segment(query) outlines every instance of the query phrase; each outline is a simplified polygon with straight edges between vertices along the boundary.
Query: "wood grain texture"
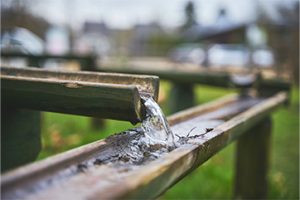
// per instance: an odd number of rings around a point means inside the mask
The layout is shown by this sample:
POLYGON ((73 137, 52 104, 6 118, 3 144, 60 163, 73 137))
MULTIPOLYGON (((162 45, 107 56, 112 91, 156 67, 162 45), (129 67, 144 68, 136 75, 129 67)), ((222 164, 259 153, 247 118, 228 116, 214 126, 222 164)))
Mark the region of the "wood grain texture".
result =
POLYGON ((1 110, 1 172, 32 162, 36 159, 41 149, 40 130, 41 125, 40 114, 41 113, 33 111, 25 110, 19 110, 6 107, 3 106, 1 110))
POLYGON ((228 100, 216 104, 217 110, 212 109, 213 105, 207 106, 202 111, 200 106, 196 110, 200 115, 194 115, 190 112, 182 112, 174 117, 169 117, 173 122, 171 127, 173 131, 181 137, 186 137, 193 127, 195 127, 187 141, 170 152, 162 154, 159 158, 136 165, 119 162, 94 165, 94 164, 89 165, 85 163, 95 163, 95 159, 107 156, 114 156, 115 149, 119 149, 117 145, 123 144, 125 149, 131 147, 126 147, 126 143, 119 143, 128 137, 124 134, 113 136, 105 140, 95 142, 39 162, 14 170, 3 175, 1 180, 2 194, 4 199, 8 199, 14 197, 19 197, 23 199, 142 199, 149 199, 157 197, 182 178, 241 135, 257 125, 276 108, 285 101, 287 97, 286 93, 280 93, 272 97, 258 102, 254 106, 252 101, 248 106, 237 106, 244 103, 244 100, 228 103, 228 100), (230 110, 234 110, 236 114, 227 121, 223 122, 218 119, 232 115, 230 110), (232 108, 238 107, 240 109, 225 109, 228 106, 232 108), (226 110, 227 114, 224 115, 225 111, 217 112, 221 109, 226 110), (238 110, 240 114, 236 113, 238 110))

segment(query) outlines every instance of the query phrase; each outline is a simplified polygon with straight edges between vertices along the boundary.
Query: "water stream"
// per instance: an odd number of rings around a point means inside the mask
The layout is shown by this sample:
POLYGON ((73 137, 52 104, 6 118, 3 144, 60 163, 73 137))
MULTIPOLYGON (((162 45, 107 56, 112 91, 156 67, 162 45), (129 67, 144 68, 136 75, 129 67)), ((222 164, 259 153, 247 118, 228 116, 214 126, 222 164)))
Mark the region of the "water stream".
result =
POLYGON ((149 140, 150 143, 157 143, 164 144, 168 146, 175 146, 175 140, 174 135, 170 127, 166 118, 158 104, 155 101, 152 97, 142 97, 144 101, 144 104, 146 108, 146 117, 143 121, 141 125, 142 130, 143 130, 145 135, 149 140))

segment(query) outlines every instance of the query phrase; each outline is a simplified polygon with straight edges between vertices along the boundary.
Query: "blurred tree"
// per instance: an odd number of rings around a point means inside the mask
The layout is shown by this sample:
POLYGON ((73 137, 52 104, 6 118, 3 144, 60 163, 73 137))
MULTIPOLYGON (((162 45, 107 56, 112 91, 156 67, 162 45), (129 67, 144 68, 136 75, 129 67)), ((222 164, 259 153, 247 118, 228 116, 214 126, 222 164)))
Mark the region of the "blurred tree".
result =
POLYGON ((149 40, 149 51, 152 56, 167 56, 170 50, 177 46, 178 44, 182 43, 182 40, 178 37, 176 35, 164 34, 154 34, 149 40))
POLYGON ((27 29, 31 31, 40 37, 44 39, 45 37, 45 33, 49 27, 49 23, 44 19, 40 17, 35 16, 29 11, 29 7, 36 1, 22 0, 9 0, 11 1, 6 1, 1 7, 1 24, 2 28, 1 31, 13 29, 15 27, 22 27, 27 29))
POLYGON ((257 20, 261 27, 266 31, 268 38, 268 44, 273 50, 275 55, 276 63, 275 65, 278 75, 282 74, 282 72, 287 70, 291 74, 291 78, 293 78, 294 83, 299 84, 299 1, 288 1, 287 0, 288 4, 274 4, 274 12, 276 12, 278 17, 277 18, 271 15, 266 11, 268 9, 261 5, 258 6, 258 18, 257 20))
POLYGON ((191 1, 189 1, 185 6, 184 13, 185 11, 185 22, 181 28, 183 30, 187 30, 185 29, 189 28, 194 25, 197 24, 196 19, 195 7, 193 2, 191 1))

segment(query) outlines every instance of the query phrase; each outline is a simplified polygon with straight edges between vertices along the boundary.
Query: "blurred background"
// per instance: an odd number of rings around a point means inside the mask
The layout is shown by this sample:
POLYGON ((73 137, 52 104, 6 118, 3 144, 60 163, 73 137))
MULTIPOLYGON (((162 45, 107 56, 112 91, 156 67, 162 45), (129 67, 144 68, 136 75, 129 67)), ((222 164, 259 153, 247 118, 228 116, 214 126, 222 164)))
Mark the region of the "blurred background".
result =
MULTIPOLYGON (((278 111, 273 115, 274 131, 269 197, 299 199, 299 6, 299 0, 243 0, 239 1, 229 0, 196 0, 192 1, 182 0, 84 0, 6 0, 1 2, 1 54, 20 53, 31 55, 62 55, 93 56, 96 60, 94 68, 121 66, 151 67, 157 69, 198 69, 205 68, 214 70, 227 69, 258 69, 270 76, 288 79, 293 82, 291 105, 278 111)), ((110 120, 104 120, 105 125, 97 128, 90 124, 90 118, 52 113, 42 113, 42 130, 43 149, 40 154, 39 159, 103 138, 108 135, 133 127, 129 123, 110 120)), ((232 189, 234 143, 214 157, 166 193, 159 199, 231 198, 232 189)), ((196 101, 199 105, 235 91, 199 85, 194 88, 196 92, 196 101)), ((59 58, 52 58, 35 63, 39 67, 53 69, 80 70, 80 63, 75 60, 66 60, 59 58)), ((171 83, 162 80, 159 102, 166 114, 171 114, 168 107, 168 99, 171 83)), ((1 64, 22 67, 30 65, 29 61, 21 57, 1 57, 1 64)))

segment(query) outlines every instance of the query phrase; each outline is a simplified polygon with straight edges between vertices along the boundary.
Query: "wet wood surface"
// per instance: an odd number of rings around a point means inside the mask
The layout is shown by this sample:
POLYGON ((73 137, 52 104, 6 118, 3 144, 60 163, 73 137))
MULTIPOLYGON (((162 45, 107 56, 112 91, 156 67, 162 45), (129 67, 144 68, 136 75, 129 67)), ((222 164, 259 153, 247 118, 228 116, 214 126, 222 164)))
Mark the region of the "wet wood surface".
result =
POLYGON ((142 120, 144 113, 141 101, 141 95, 148 95, 156 99, 158 95, 159 81, 158 77, 137 75, 129 75, 106 73, 74 72, 59 72, 35 69, 28 69, 6 68, 1 68, 1 80, 2 102, 11 107, 31 109, 43 111, 58 112, 72 114, 76 114, 95 117, 125 120, 135 123, 142 120))
POLYGON ((172 151, 163 153, 155 159, 147 160, 139 164, 135 164, 118 161, 104 162, 111 159, 124 151, 129 151, 134 146, 128 146, 129 132, 109 137, 105 140, 98 141, 21 168, 8 172, 2 176, 1 185, 3 199, 84 199, 148 199, 157 197, 182 178, 241 135, 254 127, 287 99, 286 93, 280 93, 265 100, 251 99, 237 99, 233 96, 224 100, 201 107, 195 109, 196 114, 192 113, 192 109, 182 112, 170 117, 171 128, 184 142, 172 151))

